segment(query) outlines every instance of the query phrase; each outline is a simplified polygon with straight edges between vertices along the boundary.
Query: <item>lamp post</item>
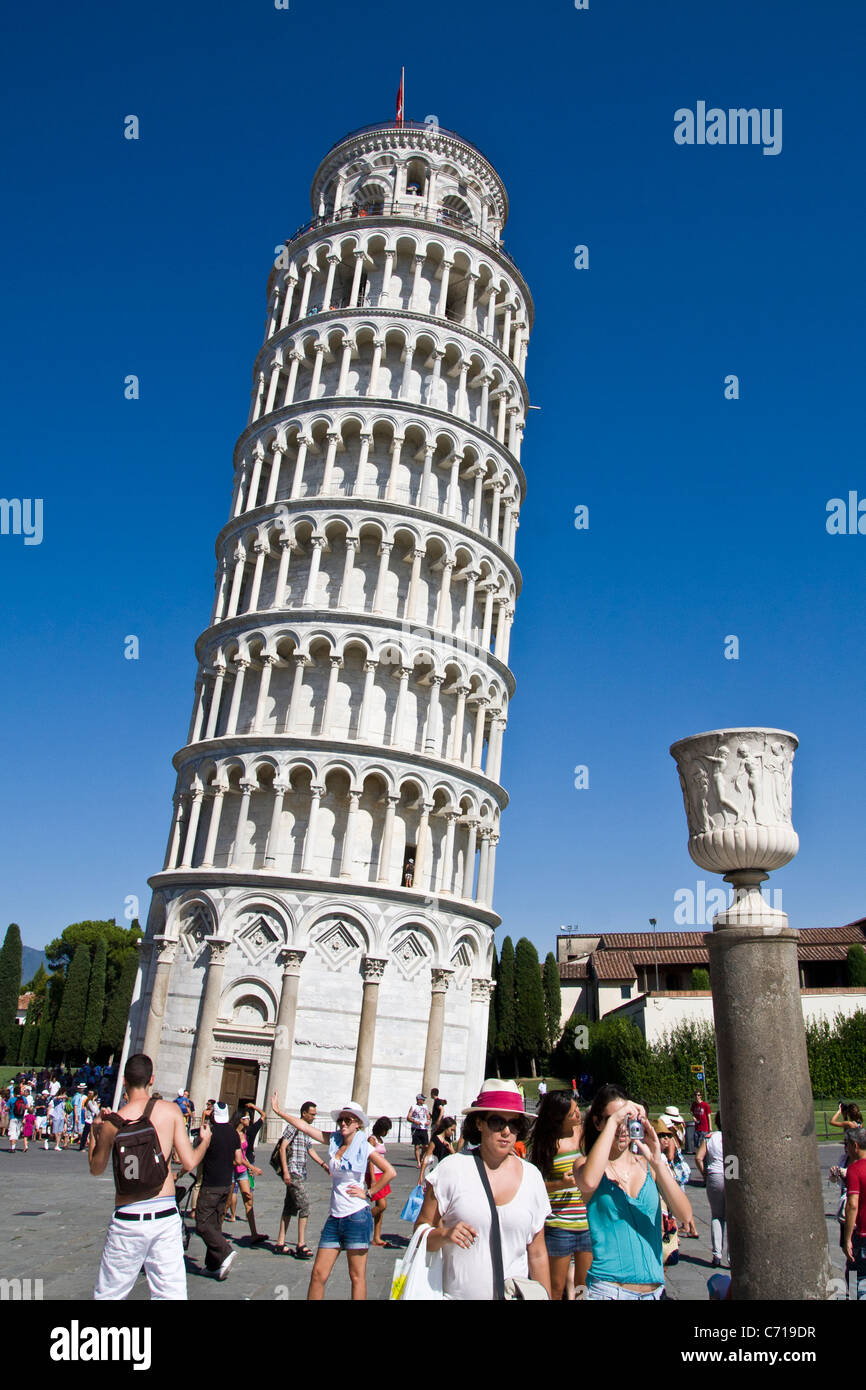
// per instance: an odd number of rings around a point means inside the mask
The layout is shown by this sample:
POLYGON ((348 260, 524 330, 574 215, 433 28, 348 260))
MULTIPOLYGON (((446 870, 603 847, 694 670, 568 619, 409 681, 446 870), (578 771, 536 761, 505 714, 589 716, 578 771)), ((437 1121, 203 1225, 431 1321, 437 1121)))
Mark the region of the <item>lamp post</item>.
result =
MULTIPOLYGON (((659 993, 659 987, 657 949, 657 939, 654 939, 654 954, 655 970, 656 992, 659 993)), ((654 933, 657 925, 657 919, 650 918, 649 923, 654 933)))
POLYGON ((734 902, 714 918, 712 931, 703 937, 708 950, 717 1050, 721 1122, 724 1135, 726 1206, 735 1301, 828 1299, 830 1267, 797 963, 798 933, 789 927, 786 914, 764 902, 760 886, 770 871, 782 867, 794 858, 800 843, 791 823, 791 774, 798 739, 788 732, 764 728, 735 728, 709 732, 678 741, 670 750, 677 763, 689 829, 688 854, 701 869, 722 873, 734 889, 734 902))

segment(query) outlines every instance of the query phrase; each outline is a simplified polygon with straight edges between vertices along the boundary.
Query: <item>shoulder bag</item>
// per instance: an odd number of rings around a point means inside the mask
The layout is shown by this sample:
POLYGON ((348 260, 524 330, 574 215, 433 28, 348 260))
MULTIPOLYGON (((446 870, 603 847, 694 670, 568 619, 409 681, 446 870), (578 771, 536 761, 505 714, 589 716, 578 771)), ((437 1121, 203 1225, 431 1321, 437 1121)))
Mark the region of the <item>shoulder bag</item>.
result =
POLYGON ((529 1278, 516 1277, 504 1278, 504 1270, 498 1212, 480 1152, 476 1151, 472 1156, 475 1162, 491 1211, 491 1232, 490 1239, 494 1281, 494 1299, 498 1301, 549 1301, 549 1295, 542 1284, 529 1278))

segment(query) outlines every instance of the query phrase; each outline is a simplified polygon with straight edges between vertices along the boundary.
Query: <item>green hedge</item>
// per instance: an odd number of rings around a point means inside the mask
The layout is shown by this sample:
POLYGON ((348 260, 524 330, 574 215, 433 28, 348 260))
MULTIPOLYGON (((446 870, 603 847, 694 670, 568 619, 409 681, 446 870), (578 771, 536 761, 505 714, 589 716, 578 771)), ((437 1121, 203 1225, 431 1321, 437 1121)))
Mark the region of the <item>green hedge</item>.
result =
MULTIPOLYGON (((588 1070, 597 1085, 608 1081, 619 1085, 632 1097, 652 1105, 671 1103, 671 1097, 691 1096, 697 1086, 690 1066, 703 1060, 707 1068, 706 1082, 701 1084, 712 1097, 719 1097, 714 1029, 709 1022, 683 1022, 649 1047, 637 1026, 630 1019, 610 1018, 587 1024, 586 1020, 574 1015, 569 1021, 551 1060, 551 1067, 563 1075, 578 1075, 588 1070), (576 1029, 588 1026, 588 1048, 580 1049, 575 1046, 576 1029)), ((866 1093, 866 1012, 860 1011, 849 1017, 839 1014, 831 1023, 823 1021, 806 1024, 808 1062, 814 1096, 847 1096, 866 1093)))

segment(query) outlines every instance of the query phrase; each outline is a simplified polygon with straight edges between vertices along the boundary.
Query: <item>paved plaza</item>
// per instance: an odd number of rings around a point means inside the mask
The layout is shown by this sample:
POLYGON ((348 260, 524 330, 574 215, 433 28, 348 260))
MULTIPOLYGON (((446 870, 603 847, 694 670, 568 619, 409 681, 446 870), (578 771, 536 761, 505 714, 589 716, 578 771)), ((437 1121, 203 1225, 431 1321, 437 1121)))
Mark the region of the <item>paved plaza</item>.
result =
MULTIPOLYGON (((113 1183, 109 1174, 97 1179, 89 1174, 86 1156, 74 1149, 56 1153, 32 1146, 29 1152, 11 1154, 6 1140, 0 1141, 0 1278, 40 1279, 45 1300, 90 1300, 113 1201, 113 1183)), ((218 1301, 304 1299, 312 1262, 274 1254, 269 1248, 250 1248, 247 1222, 240 1220, 223 1228, 240 1253, 226 1281, 220 1283, 203 1272, 204 1246, 194 1233, 187 1251, 189 1299, 218 1301)), ((668 1296, 679 1301, 707 1300, 706 1279, 712 1273, 710 1258, 709 1207, 702 1184, 688 1188, 700 1239, 681 1241, 679 1265, 667 1271, 668 1296)), ((411 1227, 398 1216, 418 1172, 410 1145, 389 1145, 388 1156, 398 1173, 384 1224, 385 1237, 401 1247, 407 1243, 411 1227)), ((271 1146, 265 1144, 256 1155, 264 1171, 254 1190, 258 1227, 276 1241, 283 1188, 266 1163, 271 1146)), ((835 1218, 837 1188, 826 1183, 827 1169, 840 1158, 839 1143, 819 1145, 833 1276, 842 1274, 843 1264, 835 1218)), ((368 1298, 387 1300, 397 1250, 371 1249, 368 1265, 368 1298)), ((328 1178, 316 1164, 309 1164, 309 1188, 314 1202, 306 1240, 313 1249, 327 1214, 328 1178)), ((328 1285, 327 1298, 346 1299, 350 1294, 346 1260, 341 1256, 328 1285)), ((143 1275, 129 1298, 136 1301, 150 1298, 143 1275)))

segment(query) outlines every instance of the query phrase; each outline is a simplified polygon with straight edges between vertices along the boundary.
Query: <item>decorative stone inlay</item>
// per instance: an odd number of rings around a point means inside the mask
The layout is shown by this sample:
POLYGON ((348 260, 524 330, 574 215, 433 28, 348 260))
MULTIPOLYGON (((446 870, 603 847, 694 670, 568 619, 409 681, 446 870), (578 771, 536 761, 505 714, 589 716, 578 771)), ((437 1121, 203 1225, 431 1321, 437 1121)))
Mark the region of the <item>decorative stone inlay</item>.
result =
POLYGON ((343 921, 337 921, 329 926, 313 943, 314 948, 331 971, 339 971, 351 960, 357 956, 361 949, 361 944, 343 921))
POLYGON ((212 925, 203 910, 197 909, 191 917, 181 925, 180 943, 188 958, 192 961, 196 960, 203 951, 207 939, 212 933, 212 925))
POLYGON ((462 941, 451 960, 455 982, 458 988, 462 988, 465 984, 471 970, 473 962, 473 955, 467 943, 462 941))
POLYGON ((257 913, 235 937, 236 943, 251 963, 255 964, 268 954, 282 937, 282 932, 263 915, 257 913))
POLYGON ((425 940, 417 935, 414 931, 409 930, 393 939, 390 950, 391 957, 405 979, 410 980, 430 959, 430 949, 425 940))

